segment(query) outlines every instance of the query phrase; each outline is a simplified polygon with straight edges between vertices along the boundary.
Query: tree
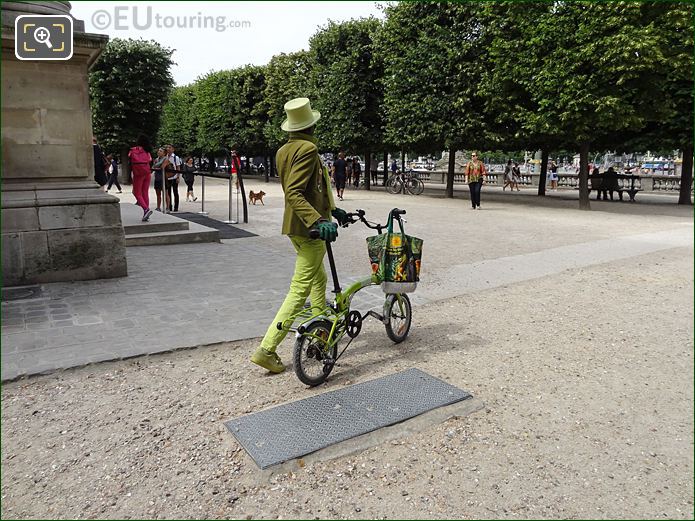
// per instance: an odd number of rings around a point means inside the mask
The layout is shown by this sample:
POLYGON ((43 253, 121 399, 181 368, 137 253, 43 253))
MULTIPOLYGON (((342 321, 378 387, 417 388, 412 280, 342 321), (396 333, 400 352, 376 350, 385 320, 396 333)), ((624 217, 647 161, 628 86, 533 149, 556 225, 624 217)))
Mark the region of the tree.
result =
POLYGON ((229 146, 240 149, 249 159, 254 155, 266 154, 268 149, 264 134, 264 130, 268 117, 263 105, 265 85, 265 67, 248 65, 231 71, 231 77, 233 84, 234 99, 229 116, 231 120, 231 132, 229 146))
MULTIPOLYGON (((481 57, 486 52, 485 33, 477 15, 482 6, 474 3, 426 3, 404 2, 386 7, 387 18, 378 39, 379 51, 384 59, 384 104, 386 123, 386 141, 419 152, 430 152, 447 148, 451 158, 465 143, 469 148, 485 146, 487 130, 484 115, 480 109, 483 105, 479 95, 479 82, 482 74, 481 57)), ((446 192, 446 197, 453 197, 454 163, 453 158, 449 163, 446 192)))
POLYGON ((661 69, 653 71, 660 77, 658 98, 664 100, 666 108, 655 120, 650 122, 641 134, 636 136, 636 140, 646 146, 642 148, 653 148, 655 144, 661 148, 680 149, 683 158, 679 199, 679 204, 692 204, 691 192, 693 179, 693 52, 694 48, 693 35, 693 6, 689 3, 677 3, 667 4, 653 2, 642 5, 642 10, 645 21, 663 29, 660 42, 664 59, 661 69))
POLYGON ((225 147, 230 145, 232 140, 232 131, 231 112, 236 103, 234 99, 236 95, 234 82, 231 71, 216 71, 196 79, 196 97, 194 105, 194 110, 198 116, 198 131, 196 145, 204 154, 211 155, 222 152, 225 147))
POLYGON ((173 63, 171 59, 173 51, 160 45, 155 41, 112 39, 106 46, 90 72, 89 79, 89 88, 94 132, 106 151, 119 151, 123 162, 126 181, 130 181, 130 170, 127 160, 127 151, 141 133, 153 139, 159 129, 162 110, 173 84, 173 80, 170 70, 173 63))
POLYGON ((198 118, 195 110, 196 90, 195 85, 189 85, 174 88, 162 110, 161 124, 157 137, 158 144, 170 143, 176 146, 179 155, 200 154, 197 144, 198 118))
POLYGON ((524 113, 523 125, 530 134, 555 136, 560 143, 576 143, 580 153, 580 208, 589 210, 588 167, 588 154, 592 142, 601 142, 607 138, 618 140, 622 132, 640 128, 665 109, 663 100, 654 97, 658 90, 659 78, 654 72, 664 62, 660 44, 663 28, 643 23, 640 3, 554 2, 548 12, 537 16, 535 34, 525 40, 525 44, 517 55, 520 67, 528 72, 519 78, 519 82, 532 97, 532 106, 538 109, 524 113))
POLYGON ((335 150, 342 148, 364 154, 366 163, 365 186, 369 188, 369 174, 372 150, 383 142, 383 124, 380 110, 383 98, 383 86, 380 80, 383 74, 383 62, 375 51, 374 38, 382 23, 373 17, 339 23, 331 22, 315 34, 310 40, 310 54, 313 91, 318 93, 314 106, 322 113, 322 120, 317 129, 317 136, 322 147, 335 150))
POLYGON ((548 15, 553 7, 552 3, 545 2, 523 3, 489 3, 485 4, 480 13, 480 22, 486 29, 489 42, 488 52, 484 57, 484 70, 480 83, 481 96, 485 104, 484 109, 488 123, 490 139, 496 146, 508 150, 541 150, 541 172, 538 189, 538 196, 544 196, 548 156, 551 149, 560 146, 560 136, 555 135, 552 130, 528 126, 527 121, 531 115, 539 110, 538 100, 533 96, 533 85, 521 80, 534 72, 528 69, 528 60, 520 59, 533 51, 541 57, 555 46, 553 39, 536 33, 538 20, 548 15))
MULTIPOLYGON (((247 169, 250 165, 251 157, 255 154, 266 153, 267 149, 263 132, 267 119, 267 115, 264 109, 263 96, 265 85, 264 67, 248 65, 237 69, 210 73, 196 81, 196 97, 194 108, 198 118, 197 148, 209 156, 220 153, 225 154, 231 163, 230 150, 236 149, 247 157, 247 169)), ((247 222, 247 206, 246 195, 243 185, 243 178, 239 175, 239 186, 243 200, 244 222, 247 222)))
POLYGON ((285 118, 284 105, 287 101, 299 97, 312 97, 311 84, 311 69, 308 51, 300 51, 295 53, 274 55, 266 67, 266 78, 264 94, 264 105, 267 115, 267 119, 263 131, 267 143, 270 150, 276 150, 287 141, 287 133, 282 131, 280 127, 285 118))
POLYGON ((265 86, 264 67, 249 65, 241 68, 210 73, 198 79, 196 83, 196 96, 194 107, 199 119, 197 147, 207 153, 215 153, 237 147, 246 154, 260 153, 266 149, 264 131, 268 116, 264 110, 263 94, 265 86))

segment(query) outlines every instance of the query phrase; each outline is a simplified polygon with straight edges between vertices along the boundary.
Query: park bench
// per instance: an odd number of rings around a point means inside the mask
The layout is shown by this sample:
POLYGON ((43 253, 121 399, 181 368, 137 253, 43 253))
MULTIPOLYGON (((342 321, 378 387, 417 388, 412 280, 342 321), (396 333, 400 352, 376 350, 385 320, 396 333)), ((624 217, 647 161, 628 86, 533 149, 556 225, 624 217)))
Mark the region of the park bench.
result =
MULTIPOLYGON (((628 180, 630 181, 630 186, 628 187, 623 184, 623 186, 614 186, 612 191, 618 193, 620 201, 623 201, 623 193, 628 194, 630 202, 635 202, 635 195, 643 189, 635 187, 635 182, 639 180, 639 176, 621 174, 617 174, 617 179, 628 180)), ((589 194, 593 191, 597 191, 597 200, 600 192, 604 190, 603 186, 604 176, 602 175, 597 176, 589 175, 590 184, 589 187, 589 194)), ((607 191, 611 191, 609 188, 607 191)))

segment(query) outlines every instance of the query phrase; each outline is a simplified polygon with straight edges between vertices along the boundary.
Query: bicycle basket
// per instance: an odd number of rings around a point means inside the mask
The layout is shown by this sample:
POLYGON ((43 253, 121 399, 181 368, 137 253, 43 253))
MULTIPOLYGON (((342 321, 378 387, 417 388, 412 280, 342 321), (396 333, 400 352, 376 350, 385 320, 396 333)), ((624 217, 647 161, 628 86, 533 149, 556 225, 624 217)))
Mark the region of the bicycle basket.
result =
POLYGON ((404 234, 403 224, 399 221, 401 233, 393 232, 393 220, 389 219, 387 233, 367 238, 367 244, 372 270, 372 278, 375 283, 380 283, 383 292, 388 294, 407 293, 415 291, 419 278, 423 240, 404 234))

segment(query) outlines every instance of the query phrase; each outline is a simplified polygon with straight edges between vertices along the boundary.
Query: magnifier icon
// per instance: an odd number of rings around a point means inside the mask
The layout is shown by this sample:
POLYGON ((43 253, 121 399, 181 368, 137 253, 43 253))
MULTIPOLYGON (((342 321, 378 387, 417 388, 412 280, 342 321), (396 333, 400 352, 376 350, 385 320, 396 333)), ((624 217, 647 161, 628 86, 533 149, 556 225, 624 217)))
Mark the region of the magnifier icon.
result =
POLYGON ((50 50, 53 47, 50 41, 50 34, 49 30, 42 26, 39 26, 34 32, 34 37, 37 42, 45 44, 50 50))

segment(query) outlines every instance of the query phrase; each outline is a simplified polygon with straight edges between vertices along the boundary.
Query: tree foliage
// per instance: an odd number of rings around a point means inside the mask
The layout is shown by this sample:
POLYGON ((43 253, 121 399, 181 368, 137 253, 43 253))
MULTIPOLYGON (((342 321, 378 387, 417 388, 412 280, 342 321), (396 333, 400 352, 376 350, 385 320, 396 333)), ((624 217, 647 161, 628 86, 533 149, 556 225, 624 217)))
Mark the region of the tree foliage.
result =
POLYGON ((383 63, 375 51, 374 39, 381 26, 381 22, 373 18, 367 18, 339 23, 331 22, 325 27, 320 29, 310 40, 309 58, 311 62, 312 91, 317 94, 314 105, 322 113, 322 120, 317 129, 317 136, 323 148, 336 150, 342 148, 349 150, 363 152, 381 144, 383 127, 380 109, 383 96, 383 88, 380 81, 383 74, 383 63))
POLYGON ((308 51, 300 51, 295 53, 274 55, 266 67, 266 79, 263 97, 263 107, 267 115, 263 130, 267 145, 270 150, 275 150, 287 141, 287 133, 282 131, 280 127, 286 116, 283 107, 288 100, 300 97, 314 97, 311 88, 311 63, 308 51))
MULTIPOLYGON (((283 144, 287 136, 279 127, 285 116, 283 105, 291 98, 306 96, 323 115, 316 132, 322 149, 358 152, 404 150, 427 153, 444 149, 542 150, 545 158, 551 150, 565 149, 581 151, 580 205, 588 208, 588 150, 635 150, 674 148, 685 151, 682 200, 689 202, 693 136, 693 10, 690 2, 640 2, 538 1, 534 2, 400 2, 385 6, 385 20, 363 19, 329 23, 310 38, 309 50, 274 56, 266 66, 248 66, 207 74, 189 86, 176 88, 163 108, 171 86, 171 51, 152 42, 113 40, 89 76, 96 133, 107 149, 119 149, 130 144, 141 131, 153 137, 161 124, 160 141, 170 141, 186 152, 217 153, 236 147, 245 155, 269 154, 283 144)), ((447 195, 453 196, 453 161, 447 180, 447 195)))
POLYGON ((474 3, 426 3, 404 2, 389 6, 386 10, 387 18, 379 39, 379 47, 384 63, 384 104, 387 140, 397 145, 424 152, 468 144, 472 147, 481 146, 485 139, 486 124, 478 95, 478 86, 482 72, 480 57, 484 53, 483 30, 477 16, 480 6, 474 3))
POLYGON ((170 70, 173 63, 171 57, 173 51, 153 41, 114 39, 108 42, 98 60, 89 73, 89 88, 92 112, 93 130, 105 150, 117 152, 133 144, 139 134, 143 133, 152 139, 159 129, 162 111, 173 84, 173 80, 170 70))
POLYGON ((625 139, 626 135, 668 112, 668 104, 660 94, 662 88, 661 73, 667 65, 662 27, 645 18, 645 5, 634 2, 555 2, 547 4, 491 5, 487 7, 500 28, 491 50, 494 72, 489 75, 488 88, 497 94, 490 97, 492 107, 514 112, 511 119, 519 137, 533 143, 542 137, 553 145, 572 144, 580 149, 582 166, 580 174, 580 206, 588 208, 587 153, 592 142, 604 148, 625 139), (500 102, 506 95, 509 101, 500 102))
POLYGON ((194 107, 198 120, 197 148, 206 153, 217 153, 227 149, 236 148, 248 155, 265 152, 267 148, 263 131, 267 120, 267 114, 263 109, 263 94, 265 86, 265 78, 264 67, 248 65, 237 69, 210 73, 196 81, 196 97, 194 107))
MULTIPOLYGON (((387 18, 378 41, 379 49, 384 61, 384 109, 386 120, 386 140, 398 146, 424 152, 445 148, 450 148, 450 157, 465 144, 471 148, 485 146, 488 132, 479 86, 483 72, 481 59, 486 49, 486 32, 478 17, 482 5, 475 3, 428 3, 404 2, 389 6, 386 10, 387 18)), ((450 161, 447 183, 447 196, 453 197, 454 162, 450 161)))
POLYGON ((159 145, 167 143, 176 145, 179 155, 198 154, 202 151, 197 148, 198 118, 195 108, 196 89, 194 85, 174 87, 162 111, 161 126, 156 138, 159 145))

